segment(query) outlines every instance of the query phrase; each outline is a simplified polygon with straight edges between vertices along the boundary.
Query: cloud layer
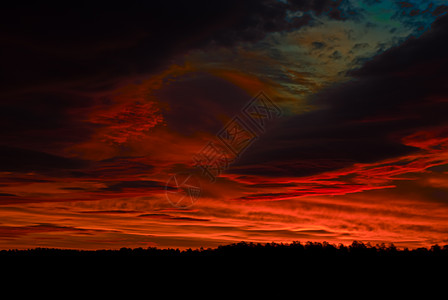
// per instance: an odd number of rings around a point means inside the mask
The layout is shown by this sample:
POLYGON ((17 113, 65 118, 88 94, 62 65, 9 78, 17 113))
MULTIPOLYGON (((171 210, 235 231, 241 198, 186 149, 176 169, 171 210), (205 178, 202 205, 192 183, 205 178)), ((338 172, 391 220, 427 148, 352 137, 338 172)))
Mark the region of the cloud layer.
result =
POLYGON ((204 1, 149 3, 132 1, 125 4, 76 2, 73 6, 38 4, 7 4, 1 12, 2 69, 0 75, 0 222, 1 248, 45 246, 93 249, 145 246, 176 247, 205 247, 244 240, 258 242, 304 240, 350 242, 354 239, 375 242, 391 242, 410 247, 446 242, 448 205, 447 111, 448 19, 445 6, 436 1, 428 7, 406 2, 388 4, 380 1, 235 1, 213 3, 204 1), (192 158, 261 88, 284 109, 285 117, 270 124, 254 144, 213 183, 203 181, 201 198, 192 208, 182 210, 171 207, 165 198, 166 182, 171 175, 192 166, 192 158), (382 44, 378 42, 377 34, 388 39, 382 44))

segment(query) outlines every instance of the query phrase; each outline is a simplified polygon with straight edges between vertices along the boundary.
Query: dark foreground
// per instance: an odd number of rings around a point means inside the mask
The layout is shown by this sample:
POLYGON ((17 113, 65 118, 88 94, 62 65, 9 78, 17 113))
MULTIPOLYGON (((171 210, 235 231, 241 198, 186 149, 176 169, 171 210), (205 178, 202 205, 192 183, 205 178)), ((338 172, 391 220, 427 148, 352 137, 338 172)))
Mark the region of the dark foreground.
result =
POLYGON ((103 257, 122 258, 127 257, 152 258, 198 258, 202 257, 217 258, 243 258, 247 259, 260 258, 271 258, 276 257, 279 259, 309 259, 313 258, 330 259, 346 259, 350 258, 365 259, 402 259, 409 258, 413 259, 422 258, 448 259, 448 245, 440 246, 435 244, 429 248, 406 249, 399 249, 393 245, 371 245, 355 241, 350 245, 346 246, 341 244, 337 246, 333 244, 326 243, 308 242, 306 243, 294 242, 290 244, 279 244, 275 243, 259 244, 242 242, 218 247, 213 249, 189 249, 185 250, 173 249, 159 249, 154 247, 150 247, 146 249, 140 248, 122 248, 119 250, 81 250, 46 248, 39 248, 24 250, 0 250, 0 258, 15 257, 87 257, 98 258, 103 257))
POLYGON ((325 243, 262 244, 255 244, 242 242, 211 249, 186 250, 147 248, 87 251, 39 248, 27 250, 0 250, 0 264, 3 274, 14 281, 25 278, 39 279, 48 282, 71 282, 68 278, 76 277, 74 282, 95 283, 102 280, 119 282, 111 286, 116 287, 122 285, 122 281, 131 282, 133 286, 149 287, 172 293, 175 290, 196 292, 199 287, 218 286, 217 293, 221 293, 228 288, 242 285, 247 288, 248 282, 258 283, 255 290, 262 291, 268 287, 300 289, 311 286, 319 293, 325 290, 333 291, 341 288, 345 291, 361 286, 370 286, 364 290, 393 286, 397 286, 397 282, 406 282, 407 288, 421 286, 424 280, 435 284, 441 280, 445 282, 448 263, 448 245, 407 250, 385 245, 372 246, 359 242, 354 242, 348 246, 337 246, 325 243))

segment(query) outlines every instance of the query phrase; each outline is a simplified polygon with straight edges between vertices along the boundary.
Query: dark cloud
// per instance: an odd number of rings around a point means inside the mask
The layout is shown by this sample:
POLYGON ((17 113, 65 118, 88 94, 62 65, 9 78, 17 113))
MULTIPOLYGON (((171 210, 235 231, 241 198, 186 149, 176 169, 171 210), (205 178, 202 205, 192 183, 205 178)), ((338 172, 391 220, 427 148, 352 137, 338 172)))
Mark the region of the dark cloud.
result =
POLYGON ((167 214, 157 213, 150 213, 146 214, 142 214, 138 216, 143 218, 158 219, 168 220, 181 221, 198 221, 200 222, 205 221, 209 221, 209 219, 200 218, 186 217, 180 217, 167 214))
POLYGON ((0 193, 0 197, 15 197, 16 195, 15 194, 5 193, 0 193))
POLYGON ((322 109, 290 118, 261 137, 235 165, 231 172, 246 174, 259 174, 283 176, 304 176, 349 166, 355 163, 367 163, 405 155, 420 150, 403 144, 400 139, 420 129, 436 126, 448 126, 446 116, 448 112, 447 92, 448 80, 446 73, 448 66, 448 17, 441 17, 434 24, 432 29, 419 38, 411 38, 399 46, 385 52, 351 73, 354 79, 344 83, 335 85, 315 95, 311 101, 322 109))
MULTIPOLYGON (((153 173, 154 166, 146 161, 149 159, 145 157, 116 157, 100 161, 89 161, 76 158, 72 158, 49 154, 43 152, 0 145, 0 170, 10 172, 19 172, 24 173, 33 172, 54 177, 73 178, 77 178, 82 180, 97 179, 112 182, 118 182, 118 180, 130 176, 137 177, 142 176, 146 176, 153 173)), ((48 179, 11 176, 2 179, 2 183, 33 183, 54 182, 54 178, 48 179)), ((78 191, 89 190, 81 187, 61 187, 61 189, 67 190, 78 191)))
POLYGON ((364 49, 369 47, 369 44, 367 43, 357 43, 353 46, 352 50, 357 50, 364 49))
POLYGON ((84 191, 88 190, 88 189, 80 187, 63 187, 60 189, 70 191, 84 191))
POLYGON ((409 8, 414 7, 414 4, 410 3, 411 2, 402 1, 397 3, 399 4, 401 8, 409 8))
POLYGON ((284 192, 262 193, 255 193, 246 195, 235 199, 241 201, 272 201, 285 200, 293 198, 305 197, 310 196, 327 195, 341 195, 360 192, 370 189, 364 185, 360 184, 349 184, 351 183, 343 184, 326 184, 322 185, 316 184, 307 184, 302 185, 300 189, 295 189, 284 192))
POLYGON ((317 41, 313 42, 312 43, 313 50, 319 50, 323 49, 326 45, 326 43, 317 41))
POLYGON ((251 42, 259 40, 270 32, 290 30, 307 24, 312 19, 308 14, 286 21, 287 10, 297 10, 312 11, 318 15, 325 11, 337 9, 339 1, 312 1, 307 5, 303 4, 311 1, 293 1, 287 4, 272 0, 254 1, 214 1, 197 0, 188 2, 180 1, 147 2, 143 1, 111 2, 103 3, 99 2, 77 1, 73 3, 55 4, 40 3, 28 4, 7 4, 3 7, 1 15, 2 29, 1 40, 5 42, 2 48, 2 68, 1 85, 3 91, 17 87, 41 85, 48 82, 59 83, 66 81, 88 80, 87 91, 91 86, 102 87, 101 81, 113 82, 114 77, 132 75, 149 72, 161 66, 177 54, 212 43, 229 46, 242 41, 251 42))
POLYGON ((59 156, 36 151, 0 145, 0 170, 14 172, 32 172, 32 171, 51 174, 56 171, 61 173, 61 170, 71 170, 83 168, 88 166, 87 162, 79 159, 69 158, 59 156))
POLYGON ((109 183, 107 187, 100 189, 103 191, 116 192, 120 192, 127 189, 165 189, 166 184, 162 182, 155 181, 149 180, 138 180, 136 181, 126 181, 113 183, 109 183))
MULTIPOLYGON (((0 71, 0 134, 4 142, 11 146, 50 153, 59 153, 72 145, 90 140, 99 127, 105 125, 88 119, 90 110, 100 107, 107 107, 109 99, 103 95, 130 80, 135 80, 140 75, 153 74, 168 64, 178 60, 184 54, 193 49, 212 49, 217 46, 229 47, 239 43, 259 41, 269 33, 293 30, 311 23, 314 15, 326 13, 331 17, 340 18, 338 10, 339 1, 313 1, 309 6, 296 1, 285 3, 276 0, 220 1, 195 0, 191 1, 132 1, 122 2, 82 1, 58 3, 39 2, 31 3, 5 3, 0 13, 1 41, 0 54, 2 67, 0 71), (304 13, 288 19, 288 11, 300 10, 304 13)), ((194 116, 193 111, 198 108, 193 104, 187 108, 191 113, 184 116, 194 116)), ((209 79, 210 87, 204 94, 208 93, 217 82, 209 79)), ((224 96, 216 95, 214 100, 221 101, 224 96)), ((193 130, 193 125, 189 128, 180 126, 184 131, 193 130)), ((207 89, 207 83, 200 88, 207 89)), ((228 96, 236 96, 230 92, 228 96)), ((187 121, 196 120, 192 117, 187 121)))
MULTIPOLYGON (((396 188, 391 191, 390 195, 396 197, 401 197, 411 199, 421 199, 425 201, 435 202, 444 205, 448 205, 448 187, 440 187, 430 186, 421 182, 409 181, 395 181, 396 188)), ((437 218, 435 215, 433 218, 437 218)))
MULTIPOLYGON (((414 3, 408 2, 396 2, 397 7, 397 11, 392 18, 397 19, 401 22, 406 26, 410 28, 416 28, 416 33, 419 34, 428 29, 431 24, 429 21, 446 13, 448 6, 444 5, 435 6, 434 3, 428 3, 426 9, 420 9, 416 7, 414 3), (426 19, 426 21, 422 20, 426 19)), ((421 3, 417 6, 421 7, 421 3)))
POLYGON ((16 183, 38 183, 47 182, 51 182, 51 181, 46 179, 30 178, 12 177, 2 178, 2 182, 9 183, 11 182, 16 183))
POLYGON ((330 56, 329 54, 329 58, 337 60, 341 59, 343 57, 341 53, 339 52, 341 51, 335 50, 330 56))
POLYGON ((409 14, 411 16, 415 16, 419 14, 420 14, 420 10, 416 9, 412 10, 411 10, 409 14))
POLYGON ((295 187, 298 185, 295 183, 260 183, 256 184, 250 184, 246 185, 246 187, 255 188, 274 188, 291 187, 295 187))
POLYGON ((441 5, 437 7, 436 7, 432 13, 434 16, 438 16, 444 14, 448 12, 448 5, 441 5))
POLYGON ((131 174, 134 176, 140 176, 147 175, 153 173, 154 169, 154 165, 150 164, 147 157, 114 157, 112 158, 103 160, 98 162, 92 163, 90 167, 85 169, 80 172, 72 172, 73 176, 78 177, 82 177, 101 178, 107 180, 121 179, 131 174))
POLYGON ((204 73, 191 73, 175 79, 167 86, 161 90, 156 92, 157 97, 161 103, 168 103, 168 110, 164 115, 167 126, 185 136, 200 132, 207 132, 213 134, 222 129, 223 121, 222 116, 232 117, 252 98, 244 90, 226 80, 204 73))
POLYGON ((351 5, 350 1, 342 0, 311 0, 307 1, 299 0, 289 0, 288 2, 293 10, 296 10, 308 12, 312 12, 318 16, 325 15, 333 19, 340 20, 344 20, 357 14, 354 9, 351 5))
POLYGON ((98 126, 93 126, 85 122, 82 113, 72 113, 75 111, 79 111, 96 104, 91 98, 74 93, 49 91, 47 92, 26 92, 13 95, 0 96, 0 136, 11 145, 49 152, 62 148, 67 145, 81 142, 87 140, 98 126))
POLYGON ((37 233, 52 232, 75 232, 78 234, 90 234, 93 232, 102 231, 100 230, 96 230, 79 228, 75 227, 65 226, 61 226, 49 223, 44 223, 40 224, 26 226, 0 226, 0 237, 7 239, 11 239, 18 238, 25 235, 37 233))
POLYGON ((140 213, 143 211, 133 210, 93 210, 89 211, 82 211, 79 213, 92 214, 131 214, 140 213))
POLYGON ((361 0, 364 2, 369 5, 372 5, 377 4, 382 2, 382 0, 361 0))

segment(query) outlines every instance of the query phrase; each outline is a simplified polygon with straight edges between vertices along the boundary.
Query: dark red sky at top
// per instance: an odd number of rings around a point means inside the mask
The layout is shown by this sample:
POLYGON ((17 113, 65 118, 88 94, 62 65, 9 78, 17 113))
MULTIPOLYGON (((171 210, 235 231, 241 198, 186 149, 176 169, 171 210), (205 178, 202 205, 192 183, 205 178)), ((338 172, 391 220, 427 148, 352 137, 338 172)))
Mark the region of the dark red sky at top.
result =
POLYGON ((181 2, 145 3, 136 1, 93 5, 82 1, 73 6, 33 4, 11 5, 1 11, 2 68, 0 86, 1 141, 0 146, 0 249, 50 247, 92 249, 157 246, 163 248, 209 247, 241 241, 263 242, 322 241, 344 243, 359 240, 372 243, 393 243, 400 247, 416 247, 447 243, 448 223, 448 109, 447 80, 448 27, 447 6, 440 1, 419 2, 369 1, 263 1, 181 2), (191 170, 193 158, 261 90, 282 109, 282 115, 271 122, 252 144, 212 182, 202 180, 201 197, 189 208, 174 208, 166 198, 166 186, 170 176, 184 170, 191 170))

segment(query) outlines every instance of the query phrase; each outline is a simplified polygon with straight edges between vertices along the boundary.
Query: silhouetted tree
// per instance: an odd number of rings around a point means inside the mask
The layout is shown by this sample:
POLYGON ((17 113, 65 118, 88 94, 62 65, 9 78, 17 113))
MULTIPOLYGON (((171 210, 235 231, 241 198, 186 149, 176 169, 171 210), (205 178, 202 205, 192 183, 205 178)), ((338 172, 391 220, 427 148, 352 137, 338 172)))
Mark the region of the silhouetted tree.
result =
POLYGON ((434 258, 448 260, 448 245, 440 246, 436 244, 432 246, 428 249, 423 247, 410 250, 406 248, 399 250, 392 243, 388 246, 381 244, 374 247, 359 241, 354 241, 348 246, 342 244, 336 245, 325 242, 307 242, 303 244, 297 241, 287 244, 274 242, 265 244, 242 241, 234 244, 218 246, 215 250, 210 248, 188 249, 184 250, 174 249, 160 249, 153 247, 148 247, 146 250, 140 247, 134 249, 123 247, 118 250, 98 250, 94 251, 61 249, 39 248, 24 250, 19 250, 13 249, 0 251, 0 258, 11 257, 52 257, 56 256, 63 257, 129 257, 150 258, 197 257, 220 257, 253 259, 262 262, 267 258, 274 258, 285 263, 290 263, 294 262, 302 264, 306 262, 310 259, 315 262, 324 259, 336 260, 354 257, 364 259, 364 261, 375 259, 384 259, 388 258, 401 259, 421 259, 434 258))

